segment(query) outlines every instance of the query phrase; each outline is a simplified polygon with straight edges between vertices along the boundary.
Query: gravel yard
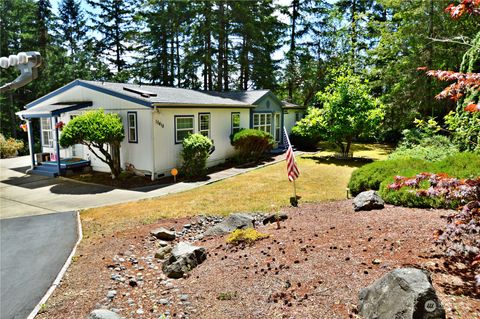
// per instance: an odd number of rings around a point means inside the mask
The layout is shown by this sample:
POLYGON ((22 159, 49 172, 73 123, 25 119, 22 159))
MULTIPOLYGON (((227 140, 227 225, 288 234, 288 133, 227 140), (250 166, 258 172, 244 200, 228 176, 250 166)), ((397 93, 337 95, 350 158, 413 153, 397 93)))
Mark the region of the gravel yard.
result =
POLYGON ((228 246, 225 241, 225 236, 200 239, 196 230, 200 231, 199 218, 165 219, 154 225, 147 225, 116 233, 112 236, 99 239, 88 239, 83 242, 72 265, 60 285, 37 318, 84 318, 93 309, 103 307, 116 311, 125 318, 161 318, 161 314, 167 314, 172 318, 341 318, 355 317, 359 291, 392 269, 403 266, 413 266, 429 269, 432 273, 433 282, 449 318, 476 318, 480 310, 480 300, 474 296, 445 294, 446 286, 450 294, 453 286, 462 284, 462 280, 445 273, 432 240, 433 230, 444 226, 445 220, 440 217, 450 213, 445 210, 415 209, 387 206, 382 210, 366 212, 353 212, 351 199, 317 204, 307 204, 300 207, 282 210, 289 215, 278 230, 275 224, 258 225, 258 230, 271 236, 250 246, 228 246), (167 279, 162 272, 162 262, 154 257, 160 242, 149 234, 151 229, 161 226, 182 231, 184 224, 192 225, 181 240, 193 240, 194 244, 207 249, 208 258, 183 279, 167 279))

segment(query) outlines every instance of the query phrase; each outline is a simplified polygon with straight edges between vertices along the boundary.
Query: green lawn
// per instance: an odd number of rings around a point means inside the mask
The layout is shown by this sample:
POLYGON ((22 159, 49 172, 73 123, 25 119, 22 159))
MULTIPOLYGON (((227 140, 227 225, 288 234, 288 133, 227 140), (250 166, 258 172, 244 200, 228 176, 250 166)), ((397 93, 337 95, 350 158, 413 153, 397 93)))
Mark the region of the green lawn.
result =
MULTIPOLYGON (((201 214, 226 215, 235 212, 272 212, 277 211, 282 207, 289 205, 289 199, 292 194, 292 183, 288 182, 286 175, 286 162, 282 162, 249 172, 241 175, 185 192, 152 199, 135 202, 85 210, 81 215, 84 227, 85 237, 94 237, 111 234, 113 232, 143 224, 153 223, 162 218, 191 216, 201 214)), ((346 189, 352 171, 367 162, 363 160, 346 161, 330 159, 324 156, 330 152, 320 152, 315 154, 308 154, 297 158, 300 174, 300 178, 296 181, 297 195, 301 196, 300 203, 345 199, 347 194, 346 189)), ((388 154, 389 148, 381 145, 363 144, 355 146, 354 155, 365 158, 382 159, 388 154)))

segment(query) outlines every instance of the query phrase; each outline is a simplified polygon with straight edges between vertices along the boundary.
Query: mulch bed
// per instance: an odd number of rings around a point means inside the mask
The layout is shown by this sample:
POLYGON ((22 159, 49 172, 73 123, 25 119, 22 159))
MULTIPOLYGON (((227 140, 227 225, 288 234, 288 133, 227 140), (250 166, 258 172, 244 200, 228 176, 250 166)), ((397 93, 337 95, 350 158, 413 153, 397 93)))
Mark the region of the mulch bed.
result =
POLYGON ((479 296, 452 295, 451 285, 462 286, 462 280, 445 272, 442 268, 443 262, 432 242, 433 231, 445 225, 443 217, 450 211, 442 210, 416 209, 388 206, 382 210, 367 212, 353 212, 351 200, 303 205, 299 208, 284 209, 290 218, 282 223, 278 231, 275 224, 260 227, 259 231, 272 235, 250 246, 242 247, 226 246, 225 236, 201 240, 195 244, 207 248, 208 259, 191 272, 187 278, 167 281, 161 270, 161 263, 152 257, 158 247, 148 232, 155 227, 164 226, 181 230, 184 224, 198 218, 161 220, 157 225, 146 225, 96 240, 88 239, 82 243, 72 266, 38 318, 83 318, 92 310, 102 306, 117 310, 126 318, 157 318, 168 310, 171 318, 303 318, 342 318, 355 317, 359 290, 396 267, 411 266, 429 269, 436 289, 447 312, 447 318, 477 318, 480 308, 479 296), (112 273, 119 273, 127 279, 124 283, 111 280, 112 273), (118 293, 111 301, 105 296, 112 288, 118 293), (129 286, 129 276, 139 280, 136 287, 129 286), (167 300, 168 304, 162 304, 161 299, 167 300), (119 265, 125 268, 114 270, 119 265), (118 264, 119 257, 124 261, 118 264))
MULTIPOLYGON (((155 186, 166 186, 174 183, 175 182, 192 182, 208 180, 208 177, 192 180, 193 179, 188 180, 178 175, 175 181, 173 176, 169 176, 161 177, 153 181, 151 179, 149 175, 144 177, 135 175, 131 172, 124 172, 116 179, 112 179, 110 173, 94 171, 90 172, 76 172, 66 177, 74 180, 83 182, 103 185, 123 189, 131 189, 155 186)), ((233 161, 227 161, 218 165, 211 167, 207 169, 207 174, 211 174, 217 172, 235 167, 238 168, 247 168, 259 166, 282 158, 283 154, 267 157, 259 163, 254 163, 238 164, 233 161)))

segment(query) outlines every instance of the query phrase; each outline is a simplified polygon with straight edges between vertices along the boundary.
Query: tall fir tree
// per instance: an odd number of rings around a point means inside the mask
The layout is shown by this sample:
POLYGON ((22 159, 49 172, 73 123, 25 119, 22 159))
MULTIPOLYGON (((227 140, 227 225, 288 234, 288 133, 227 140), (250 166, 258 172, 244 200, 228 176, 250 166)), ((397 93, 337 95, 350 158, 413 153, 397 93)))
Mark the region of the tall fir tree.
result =
POLYGON ((71 0, 62 0, 59 5, 59 26, 58 24, 59 39, 72 57, 73 57, 74 62, 79 51, 84 49, 84 43, 86 40, 87 29, 85 16, 81 6, 81 1, 71 0))
POLYGON ((115 79, 121 81, 125 81, 129 79, 128 68, 127 55, 130 51, 130 46, 131 34, 134 27, 132 18, 134 13, 133 4, 132 0, 87 0, 87 3, 94 8, 96 13, 90 14, 93 24, 92 28, 102 36, 97 40, 96 44, 99 52, 107 61, 111 63, 115 71, 115 79))

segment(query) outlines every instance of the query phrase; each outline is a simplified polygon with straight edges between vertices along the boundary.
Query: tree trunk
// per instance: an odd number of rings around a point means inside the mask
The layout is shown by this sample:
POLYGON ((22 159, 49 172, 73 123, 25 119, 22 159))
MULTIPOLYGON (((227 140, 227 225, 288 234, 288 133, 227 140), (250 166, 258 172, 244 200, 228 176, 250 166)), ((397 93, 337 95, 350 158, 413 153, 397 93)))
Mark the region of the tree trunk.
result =
POLYGON ((350 20, 351 26, 351 53, 352 61, 351 65, 353 66, 353 70, 355 73, 356 57, 357 36, 356 14, 357 9, 356 4, 357 4, 357 0, 353 0, 352 2, 351 11, 351 22, 350 20))
POLYGON ((180 87, 181 83, 181 77, 182 79, 181 73, 180 54, 180 45, 179 36, 179 32, 178 29, 175 36, 176 46, 176 56, 177 74, 177 86, 180 87))
POLYGON ((229 43, 228 36, 228 19, 225 24, 225 32, 224 51, 223 71, 224 81, 223 79, 224 91, 228 91, 229 89, 229 83, 228 66, 229 68, 228 59, 228 41, 229 43))
POLYGON ((162 72, 162 85, 167 86, 168 86, 169 81, 168 76, 168 44, 167 33, 165 29, 164 29, 161 34, 162 38, 162 54, 161 52, 162 66, 161 68, 162 72))
POLYGON ((243 55, 244 53, 243 64, 243 69, 244 67, 243 76, 243 81, 242 88, 243 90, 247 90, 248 88, 249 74, 249 57, 248 59, 249 53, 249 40, 247 36, 245 36, 244 39, 244 50, 243 55))
POLYGON ((169 86, 173 87, 174 85, 174 81, 175 75, 174 77, 175 69, 175 39, 173 35, 174 34, 171 34, 170 45, 170 67, 169 82, 169 86))
POLYGON ((295 40, 296 38, 296 21, 298 14, 299 0, 293 0, 292 5, 292 19, 291 23, 290 46, 290 50, 288 55, 289 59, 289 68, 290 74, 288 74, 288 98, 291 102, 293 98, 293 81, 292 77, 293 75, 293 71, 295 67, 295 60, 296 52, 295 54, 296 46, 295 40))
POLYGON ((221 91, 223 87, 223 83, 224 50, 225 35, 224 24, 225 26, 224 19, 224 2, 220 1, 218 5, 219 32, 218 39, 218 64, 217 69, 218 67, 217 83, 216 90, 221 91))
POLYGON ((111 156, 111 160, 109 164, 111 170, 112 178, 112 179, 116 179, 120 174, 121 173, 120 154, 120 143, 116 142, 110 144, 111 156))

